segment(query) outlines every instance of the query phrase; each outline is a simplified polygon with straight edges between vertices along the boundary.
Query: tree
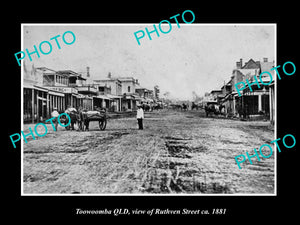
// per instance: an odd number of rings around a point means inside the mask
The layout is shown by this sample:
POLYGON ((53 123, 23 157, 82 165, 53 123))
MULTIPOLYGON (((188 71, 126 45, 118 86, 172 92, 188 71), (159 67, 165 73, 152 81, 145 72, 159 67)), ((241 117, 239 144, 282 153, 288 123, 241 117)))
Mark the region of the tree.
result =
POLYGON ((170 97, 170 92, 166 91, 168 92, 165 92, 163 95, 165 99, 166 97, 166 99, 170 97))
POLYGON ((192 95, 194 103, 195 102, 195 100, 196 102, 199 97, 195 91, 192 91, 192 95))
POLYGON ((159 94, 160 92, 159 87, 160 86, 156 85, 154 87, 154 95, 155 99, 159 99, 159 94))

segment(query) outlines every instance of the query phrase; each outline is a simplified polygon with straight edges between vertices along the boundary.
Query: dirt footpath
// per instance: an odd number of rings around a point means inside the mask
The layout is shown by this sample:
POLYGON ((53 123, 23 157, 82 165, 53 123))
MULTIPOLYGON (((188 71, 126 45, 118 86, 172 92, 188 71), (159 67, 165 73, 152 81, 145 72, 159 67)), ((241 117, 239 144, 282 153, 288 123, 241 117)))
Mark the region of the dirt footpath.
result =
MULTIPOLYGON (((200 117, 204 113, 195 112, 187 112, 166 111, 164 112, 145 113, 144 130, 138 130, 135 118, 109 119, 106 131, 100 131, 97 122, 91 122, 89 132, 75 131, 67 131, 60 126, 57 132, 52 131, 50 123, 47 136, 24 143, 23 166, 23 193, 68 194, 111 194, 115 193, 142 194, 160 193, 165 194, 176 194, 186 193, 190 194, 241 193, 259 194, 274 193, 274 155, 267 159, 262 158, 260 163, 256 158, 252 158, 253 166, 248 161, 240 165, 243 169, 239 169, 234 159, 237 155, 247 152, 253 152, 253 148, 258 148, 263 144, 274 140, 274 131, 268 122, 249 122, 225 119, 200 117)), ((33 124, 24 126, 24 134, 30 125, 33 129, 33 124)))

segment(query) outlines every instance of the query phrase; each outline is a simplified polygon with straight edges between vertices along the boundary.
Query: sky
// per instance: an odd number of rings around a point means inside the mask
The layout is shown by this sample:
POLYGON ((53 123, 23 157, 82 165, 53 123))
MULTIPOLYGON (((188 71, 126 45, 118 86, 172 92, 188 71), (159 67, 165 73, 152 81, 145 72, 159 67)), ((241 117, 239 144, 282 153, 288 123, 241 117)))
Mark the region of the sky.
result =
MULTIPOLYGON (((256 61, 261 61, 266 57, 270 61, 275 60, 275 34, 275 25, 269 24, 180 24, 180 28, 174 23, 170 32, 166 34, 161 33, 158 28, 159 38, 155 32, 151 34, 152 40, 148 38, 147 33, 141 40, 139 46, 133 33, 142 30, 146 33, 145 26, 150 31, 154 29, 152 24, 99 24, 95 25, 81 24, 73 25, 23 24, 23 52, 27 48, 29 52, 34 51, 34 44, 38 49, 40 42, 49 41, 52 45, 52 52, 47 55, 40 54, 40 58, 35 54, 31 55, 32 61, 26 56, 24 60, 27 66, 32 64, 36 67, 45 67, 55 70, 72 70, 76 72, 86 72, 86 66, 90 67, 91 79, 105 79, 110 71, 113 76, 131 76, 139 80, 141 86, 151 89, 157 84, 160 88, 160 96, 169 91, 171 98, 182 100, 192 100, 192 91, 196 92, 199 96, 203 96, 205 92, 221 88, 224 82, 228 82, 237 62, 242 58, 245 63, 251 58, 256 61), (66 31, 72 31, 76 38, 74 44, 66 45, 61 38, 66 31), (55 40, 49 40, 57 35, 61 35, 57 39, 62 49, 58 49, 55 40)), ((72 35, 66 34, 66 41, 72 41, 72 35)), ((49 50, 46 43, 42 47, 45 52, 49 50)), ((162 29, 167 32, 169 25, 163 25, 162 29)))

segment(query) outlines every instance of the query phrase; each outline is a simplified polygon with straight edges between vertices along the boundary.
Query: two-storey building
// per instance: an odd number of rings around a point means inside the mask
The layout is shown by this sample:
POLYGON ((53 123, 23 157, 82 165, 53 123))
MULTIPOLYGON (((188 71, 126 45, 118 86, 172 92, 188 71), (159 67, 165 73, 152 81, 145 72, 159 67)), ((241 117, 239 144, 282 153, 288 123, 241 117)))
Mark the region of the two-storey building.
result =
POLYGON ((42 72, 33 66, 27 66, 24 62, 22 71, 23 77, 22 85, 23 99, 23 104, 22 108, 23 114, 23 121, 32 123, 42 121, 47 117, 47 106, 49 102, 47 102, 49 89, 43 87, 43 76, 42 72))
POLYGON ((98 98, 103 98, 102 102, 105 106, 107 108, 111 111, 121 111, 122 91, 122 86, 121 81, 117 78, 112 78, 110 72, 108 76, 109 77, 102 79, 93 80, 93 84, 97 89, 100 95, 99 94, 98 98))
MULTIPOLYGON (((236 63, 236 67, 233 71, 230 79, 227 83, 222 86, 222 92, 224 96, 221 101, 225 108, 226 114, 231 116, 244 115, 252 117, 256 115, 263 114, 267 117, 270 114, 274 115, 274 107, 270 107, 271 103, 273 106, 274 98, 270 98, 270 93, 274 93, 273 89, 269 90, 270 86, 272 86, 273 82, 269 85, 261 85, 260 89, 256 84, 251 85, 252 92, 246 81, 247 79, 250 84, 255 82, 255 78, 260 81, 259 77, 262 72, 267 71, 271 73, 274 78, 274 71, 271 71, 271 68, 274 67, 274 62, 268 62, 268 58, 264 58, 262 62, 251 59, 243 65, 242 59, 236 63), (235 85, 243 81, 246 86, 242 92, 240 97, 238 94, 235 85)), ((269 83, 270 78, 267 74, 261 78, 264 83, 269 83)), ((240 83, 240 88, 242 89, 244 83, 240 83)))

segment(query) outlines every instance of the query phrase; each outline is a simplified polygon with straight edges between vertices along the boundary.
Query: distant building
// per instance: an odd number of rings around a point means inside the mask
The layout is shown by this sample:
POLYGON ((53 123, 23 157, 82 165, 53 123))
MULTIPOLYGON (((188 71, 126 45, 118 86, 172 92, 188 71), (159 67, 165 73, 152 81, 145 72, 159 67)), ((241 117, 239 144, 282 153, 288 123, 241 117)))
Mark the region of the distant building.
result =
POLYGON ((136 80, 132 77, 112 77, 110 72, 107 77, 108 78, 98 80, 94 80, 93 83, 98 89, 99 90, 104 90, 104 88, 108 87, 112 90, 110 94, 106 94, 107 97, 112 100, 113 107, 115 107, 117 111, 131 111, 136 109, 136 105, 137 101, 140 101, 141 99, 135 90, 136 84, 136 80))
POLYGON ((97 89, 99 94, 98 98, 102 97, 106 99, 102 101, 107 107, 111 111, 121 111, 122 88, 122 82, 117 78, 112 78, 110 72, 108 76, 109 77, 102 79, 93 80, 93 84, 97 89))
POLYGON ((150 90, 146 88, 141 86, 138 82, 138 80, 136 80, 135 90, 136 94, 140 97, 140 102, 147 103, 145 104, 150 104, 154 102, 153 97, 153 90, 150 90))
POLYGON ((97 85, 105 85, 111 89, 111 94, 118 96, 122 95, 122 85, 121 81, 117 78, 108 77, 104 79, 101 79, 93 80, 93 84, 98 88, 99 86, 97 85))
POLYGON ((218 102, 220 97, 221 94, 222 96, 222 90, 213 90, 210 92, 210 96, 211 96, 213 100, 218 102))
POLYGON ((137 108, 136 106, 139 101, 140 103, 141 98, 137 95, 135 91, 136 81, 133 77, 118 77, 122 84, 122 96, 123 94, 122 103, 122 111, 129 111, 134 110, 137 108))

